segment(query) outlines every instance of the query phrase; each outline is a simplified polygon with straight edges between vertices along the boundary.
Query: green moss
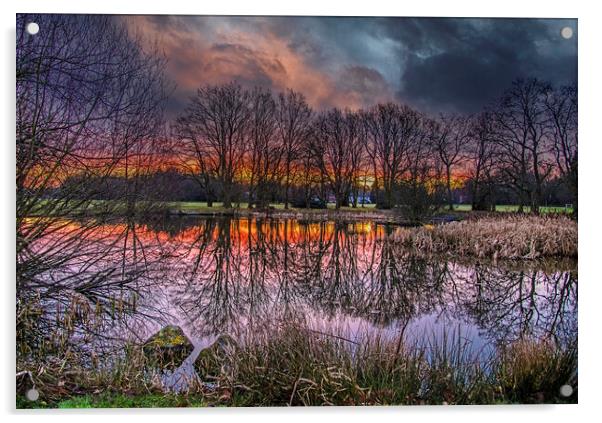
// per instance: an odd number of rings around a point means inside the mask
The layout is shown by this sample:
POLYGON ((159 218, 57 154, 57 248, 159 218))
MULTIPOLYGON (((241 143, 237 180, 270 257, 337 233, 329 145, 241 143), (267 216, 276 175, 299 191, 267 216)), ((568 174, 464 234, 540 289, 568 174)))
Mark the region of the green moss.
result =
POLYGON ((143 346, 143 350, 146 358, 151 366, 156 367, 171 368, 179 366, 192 352, 194 347, 181 328, 177 326, 167 326, 151 337, 143 346))
POLYGON ((189 345, 190 341, 183 332, 181 328, 176 326, 167 326, 154 335, 147 341, 145 345, 152 345, 160 347, 173 347, 185 345, 189 345))

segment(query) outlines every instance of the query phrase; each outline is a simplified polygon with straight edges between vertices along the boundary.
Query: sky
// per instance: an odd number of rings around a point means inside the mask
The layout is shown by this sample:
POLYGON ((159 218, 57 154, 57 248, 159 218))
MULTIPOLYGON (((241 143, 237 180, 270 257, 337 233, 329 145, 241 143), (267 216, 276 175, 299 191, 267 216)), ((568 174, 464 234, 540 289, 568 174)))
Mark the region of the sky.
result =
POLYGON ((236 81, 246 87, 261 86, 277 92, 289 88, 302 92, 313 107, 319 110, 334 107, 357 109, 388 101, 404 103, 426 113, 454 112, 459 113, 472 113, 481 109, 502 93, 516 78, 536 77, 558 85, 577 83, 577 19, 515 19, 352 17, 280 17, 156 16, 131 16, 123 18, 138 31, 146 43, 157 43, 168 59, 167 74, 177 85, 166 110, 173 117, 181 113, 189 99, 199 86, 236 81), (564 27, 571 27, 573 34, 568 40, 560 34, 564 27))

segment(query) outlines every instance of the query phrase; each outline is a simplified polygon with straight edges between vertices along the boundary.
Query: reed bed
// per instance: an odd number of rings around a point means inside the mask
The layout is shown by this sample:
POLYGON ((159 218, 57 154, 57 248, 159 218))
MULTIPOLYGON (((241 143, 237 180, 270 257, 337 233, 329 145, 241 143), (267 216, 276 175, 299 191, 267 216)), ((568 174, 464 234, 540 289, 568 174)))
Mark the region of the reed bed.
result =
POLYGON ((418 228, 401 228, 392 235, 392 239, 401 246, 426 254, 442 254, 450 256, 501 259, 535 259, 557 257, 576 258, 578 241, 577 221, 565 216, 540 216, 519 214, 507 216, 489 216, 432 226, 428 225, 418 228))

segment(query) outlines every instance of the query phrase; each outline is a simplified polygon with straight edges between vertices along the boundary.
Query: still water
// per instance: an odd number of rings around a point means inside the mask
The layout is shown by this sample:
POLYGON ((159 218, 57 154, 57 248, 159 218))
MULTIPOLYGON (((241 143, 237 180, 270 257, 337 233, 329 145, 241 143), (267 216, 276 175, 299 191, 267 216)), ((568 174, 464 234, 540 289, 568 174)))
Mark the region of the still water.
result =
MULTIPOLYGON (((574 261, 516 263, 424 257, 399 247, 392 240, 392 235, 403 228, 371 222, 313 222, 290 219, 230 218, 167 218, 143 223, 109 222, 98 225, 76 244, 82 256, 103 253, 84 269, 71 266, 71 280, 99 270, 119 276, 125 283, 105 285, 103 291, 78 289, 90 301, 123 295, 124 284, 136 298, 136 304, 124 319, 109 320, 102 329, 103 338, 143 341, 165 325, 179 325, 193 343, 197 352, 210 344, 222 333, 239 338, 251 328, 275 321, 300 321, 313 331, 341 336, 351 341, 369 336, 398 337, 402 331, 406 337, 418 342, 443 338, 444 333, 460 333, 477 353, 485 355, 501 344, 524 337, 549 338, 561 343, 577 336, 577 267, 574 261)), ((82 222, 69 222, 62 230, 76 231, 82 222)))

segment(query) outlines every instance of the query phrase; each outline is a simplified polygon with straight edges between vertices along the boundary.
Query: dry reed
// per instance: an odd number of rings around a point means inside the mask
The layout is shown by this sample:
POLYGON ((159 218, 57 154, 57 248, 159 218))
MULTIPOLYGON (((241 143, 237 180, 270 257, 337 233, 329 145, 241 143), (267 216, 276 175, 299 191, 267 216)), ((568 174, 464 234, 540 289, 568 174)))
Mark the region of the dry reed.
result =
POLYGON ((578 234, 576 221, 564 216, 510 215, 512 216, 490 216, 433 226, 428 225, 418 228, 401 228, 392 235, 393 240, 403 246, 425 254, 443 254, 451 256, 502 259, 536 259, 548 257, 577 257, 578 234))

